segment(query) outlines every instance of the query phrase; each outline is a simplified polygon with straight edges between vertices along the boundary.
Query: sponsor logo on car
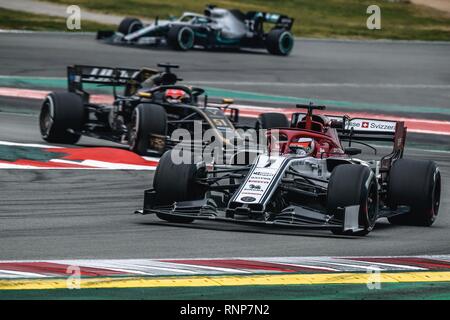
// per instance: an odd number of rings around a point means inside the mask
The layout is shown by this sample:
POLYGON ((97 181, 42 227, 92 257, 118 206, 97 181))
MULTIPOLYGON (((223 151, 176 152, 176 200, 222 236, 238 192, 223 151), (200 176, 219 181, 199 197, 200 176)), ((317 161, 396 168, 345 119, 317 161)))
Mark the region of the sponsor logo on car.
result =
POLYGON ((253 175, 261 176, 265 176, 272 177, 273 175, 273 173, 267 172, 258 172, 260 171, 256 172, 257 171, 253 172, 253 175))
POLYGON ((245 202, 254 202, 256 199, 257 198, 251 197, 241 197, 240 201, 245 202))
POLYGON ((366 130, 384 132, 395 132, 396 126, 396 122, 389 121, 373 120, 368 121, 363 119, 352 119, 351 121, 347 123, 346 128, 348 130, 352 129, 355 130, 366 130))
POLYGON ((123 79, 134 78, 139 72, 140 71, 131 72, 124 70, 106 68, 92 68, 89 73, 92 76, 87 78, 86 77, 85 81, 94 81, 99 82, 103 81, 105 82, 110 81, 110 76, 111 78, 114 74, 114 70, 115 71, 119 73, 115 75, 119 77, 120 78, 125 78, 123 79), (102 76, 106 77, 107 78, 102 78, 102 76))

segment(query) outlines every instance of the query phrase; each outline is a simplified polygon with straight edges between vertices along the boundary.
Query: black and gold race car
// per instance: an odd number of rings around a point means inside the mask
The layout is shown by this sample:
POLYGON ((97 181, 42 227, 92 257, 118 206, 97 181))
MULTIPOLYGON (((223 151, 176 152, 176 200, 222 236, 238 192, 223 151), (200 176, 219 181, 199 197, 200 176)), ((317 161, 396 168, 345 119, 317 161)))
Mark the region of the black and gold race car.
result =
POLYGON ((52 92, 47 95, 42 105, 39 120, 41 135, 44 140, 55 143, 76 144, 82 135, 108 140, 128 145, 131 150, 141 155, 158 155, 180 143, 180 136, 189 135, 192 147, 203 148, 213 142, 222 146, 229 145, 240 139, 239 134, 236 130, 239 120, 238 109, 230 107, 232 100, 224 98, 220 103, 210 104, 202 88, 176 84, 180 79, 172 71, 178 65, 158 64, 164 71, 145 68, 141 69, 118 68, 78 65, 68 67, 68 92, 52 92), (112 86, 114 94, 113 102, 104 104, 92 103, 90 94, 83 89, 83 84, 96 84, 100 86, 112 86), (117 94, 116 87, 124 87, 123 94, 117 94), (191 137, 199 137, 193 141, 191 137))

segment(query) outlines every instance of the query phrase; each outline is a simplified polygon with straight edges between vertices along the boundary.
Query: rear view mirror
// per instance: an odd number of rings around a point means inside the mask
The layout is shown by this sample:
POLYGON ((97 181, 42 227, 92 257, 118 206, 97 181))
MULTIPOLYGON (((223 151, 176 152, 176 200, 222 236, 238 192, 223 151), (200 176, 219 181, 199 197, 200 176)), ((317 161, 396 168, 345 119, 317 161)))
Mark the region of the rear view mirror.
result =
POLYGON ((336 120, 332 120, 330 125, 331 127, 332 128, 337 129, 341 129, 345 126, 344 125, 343 121, 336 120))
POLYGON ((362 150, 358 148, 348 147, 344 149, 344 153, 351 156, 357 155, 362 153, 362 150))

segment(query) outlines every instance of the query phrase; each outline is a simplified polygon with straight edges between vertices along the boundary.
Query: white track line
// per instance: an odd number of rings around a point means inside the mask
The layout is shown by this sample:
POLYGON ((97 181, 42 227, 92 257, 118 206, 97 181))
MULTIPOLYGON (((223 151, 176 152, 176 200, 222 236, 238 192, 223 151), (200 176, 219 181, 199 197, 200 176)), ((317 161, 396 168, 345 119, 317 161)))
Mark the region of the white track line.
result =
POLYGON ((36 278, 44 278, 48 276, 42 274, 29 272, 16 271, 10 270, 0 270, 0 278, 6 277, 17 278, 31 278, 29 277, 36 278))
POLYGON ((84 160, 80 162, 73 161, 61 159, 53 159, 48 162, 69 164, 86 166, 98 169, 124 170, 155 170, 157 167, 130 164, 122 163, 115 163, 93 160, 84 160))
MULTIPOLYGON (((225 268, 208 266, 200 265, 195 264, 195 265, 190 264, 186 263, 177 263, 177 264, 186 266, 195 267, 195 268, 208 270, 217 271, 228 273, 251 273, 253 272, 243 270, 241 269, 225 268)), ((191 260, 193 259, 188 259, 191 260)))
POLYGON ((372 269, 374 268, 371 266, 365 266, 357 264, 345 263, 341 263, 332 261, 318 260, 321 263, 326 265, 337 266, 347 267, 355 269, 373 270, 372 269))
POLYGON ((28 165, 20 165, 5 163, 0 163, 0 169, 39 169, 39 167, 32 166, 28 165))
POLYGON ((62 147, 50 145, 39 144, 21 143, 5 141, 0 141, 0 145, 15 146, 31 147, 38 148, 62 148, 62 147))

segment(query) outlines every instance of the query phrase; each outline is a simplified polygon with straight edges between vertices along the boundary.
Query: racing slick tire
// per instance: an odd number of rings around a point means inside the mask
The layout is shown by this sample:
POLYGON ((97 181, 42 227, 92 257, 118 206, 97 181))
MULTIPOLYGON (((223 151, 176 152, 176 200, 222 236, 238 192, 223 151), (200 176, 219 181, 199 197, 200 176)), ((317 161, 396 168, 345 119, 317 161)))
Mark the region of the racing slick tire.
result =
POLYGON ((74 132, 80 132, 85 121, 85 111, 82 99, 79 95, 69 92, 53 92, 48 94, 41 107, 39 118, 39 123, 41 135, 44 140, 53 143, 74 144, 79 141, 81 135, 74 132), (69 128, 72 132, 68 132, 69 128))
POLYGON ((130 150, 139 154, 140 155, 153 155, 160 156, 163 152, 167 132, 167 114, 165 110, 162 106, 154 104, 139 104, 133 111, 132 115, 129 142, 129 146, 130 150), (150 146, 150 135, 154 135, 157 139, 155 143, 161 143, 156 149, 155 146, 150 146), (150 149, 154 151, 149 151, 150 149))
POLYGON ((195 35, 193 30, 189 26, 177 25, 179 26, 174 26, 169 29, 167 36, 167 40, 168 44, 172 49, 180 51, 186 51, 193 48, 195 39, 195 35))
POLYGON ((275 29, 270 31, 267 35, 266 40, 266 47, 269 53, 276 55, 280 55, 285 56, 289 55, 293 47, 294 43, 294 39, 292 35, 289 31, 282 29, 275 29))
POLYGON ((328 184, 327 199, 327 208, 329 213, 335 213, 337 209, 349 206, 360 205, 358 221, 359 219, 359 226, 363 230, 355 231, 345 231, 338 229, 332 229, 333 234, 344 235, 365 236, 372 230, 377 219, 378 209, 378 195, 376 179, 372 171, 367 166, 352 164, 343 164, 337 166, 332 173, 328 184))
POLYGON ((441 177, 438 167, 434 161, 424 160, 398 159, 392 166, 389 177, 388 196, 390 208, 394 209, 400 205, 405 205, 410 207, 409 212, 387 218, 391 224, 401 225, 431 226, 437 218, 440 203, 441 183, 441 177))
MULTIPOLYGON (((154 176, 153 186, 158 197, 158 201, 165 204, 171 204, 180 201, 186 201, 202 199, 205 195, 206 189, 196 183, 196 179, 201 178, 206 178, 206 167, 201 165, 201 162, 198 166, 195 162, 176 164, 173 162, 172 157, 178 151, 171 150, 164 153, 160 160, 154 176)), ((169 222, 184 223, 189 223, 193 221, 193 218, 176 216, 169 214, 157 213, 158 217, 169 222)))
POLYGON ((130 17, 125 17, 121 22, 118 27, 118 32, 122 33, 123 35, 127 35, 131 33, 135 32, 143 28, 143 24, 139 19, 130 17))
POLYGON ((285 128, 289 127, 289 122, 287 118, 284 114, 280 113, 263 113, 258 116, 258 119, 256 125, 256 130, 263 129, 281 128, 285 128))

